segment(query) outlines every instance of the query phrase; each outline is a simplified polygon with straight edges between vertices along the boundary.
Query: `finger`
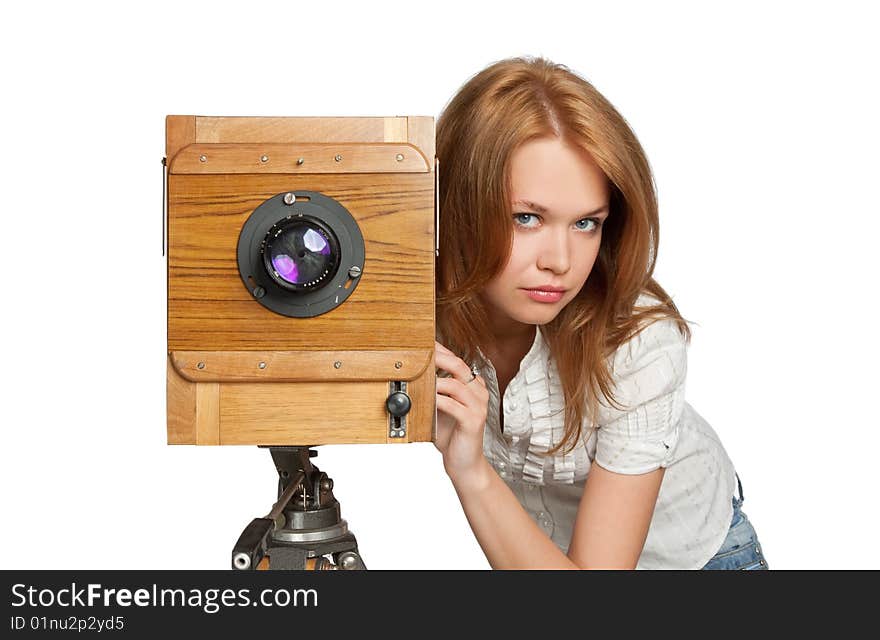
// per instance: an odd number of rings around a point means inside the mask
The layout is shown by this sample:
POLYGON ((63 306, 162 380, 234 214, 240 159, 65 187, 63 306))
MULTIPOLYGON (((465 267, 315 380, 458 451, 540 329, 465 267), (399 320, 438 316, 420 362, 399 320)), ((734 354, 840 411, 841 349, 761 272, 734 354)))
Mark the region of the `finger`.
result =
MULTIPOLYGON (((473 404, 463 404, 456 398, 438 393, 436 397, 436 404, 438 412, 442 412, 450 416, 468 432, 472 432, 483 429, 487 419, 487 414, 485 409, 475 408, 473 404)), ((470 403, 479 402, 471 397, 470 403)))
POLYGON ((470 412, 462 405, 454 399, 438 394, 436 402, 438 411, 439 411, 453 418, 458 425, 463 427, 472 421, 470 412))
POLYGON ((454 356, 455 354, 449 349, 440 343, 435 341, 435 353, 441 354, 450 355, 454 356))
POLYGON ((435 349, 439 349, 451 354, 455 353, 450 349, 441 343, 435 340, 435 349))
POLYGON ((479 406, 486 403, 488 396, 485 392, 485 388, 481 388, 475 385, 475 381, 469 384, 464 383, 454 378, 437 378, 437 393, 442 393, 447 396, 455 399, 463 405, 468 407, 475 406, 479 406))
POLYGON ((436 367, 448 372, 457 379, 463 382, 469 381, 473 378, 471 367, 458 357, 450 353, 445 353, 438 351, 435 355, 435 363, 436 367))

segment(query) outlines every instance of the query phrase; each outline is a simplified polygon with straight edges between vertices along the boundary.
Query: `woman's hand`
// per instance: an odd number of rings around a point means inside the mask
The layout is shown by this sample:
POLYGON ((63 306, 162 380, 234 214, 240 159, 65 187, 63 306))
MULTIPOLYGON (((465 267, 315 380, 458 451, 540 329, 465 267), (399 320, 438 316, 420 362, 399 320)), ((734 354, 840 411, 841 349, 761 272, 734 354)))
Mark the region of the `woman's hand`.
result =
POLYGON ((483 453, 483 435, 488 413, 489 392, 481 375, 472 380, 472 371, 466 363, 444 346, 435 341, 435 366, 449 373, 451 377, 437 377, 437 431, 434 443, 443 456, 444 466, 449 477, 475 472, 485 460, 483 453))

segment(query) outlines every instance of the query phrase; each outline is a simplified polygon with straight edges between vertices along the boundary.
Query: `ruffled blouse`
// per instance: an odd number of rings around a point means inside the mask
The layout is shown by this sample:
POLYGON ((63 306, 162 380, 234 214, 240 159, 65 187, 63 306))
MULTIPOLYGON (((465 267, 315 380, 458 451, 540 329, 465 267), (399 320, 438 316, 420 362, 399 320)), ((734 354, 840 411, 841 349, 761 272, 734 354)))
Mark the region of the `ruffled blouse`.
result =
MULTIPOLYGON (((732 498, 736 484, 734 467, 713 428, 684 400, 687 365, 687 345, 674 320, 653 321, 620 347, 612 357, 612 371, 616 384, 614 396, 623 409, 614 408, 601 397, 597 432, 585 420, 580 441, 570 454, 541 455, 562 440, 564 432, 564 398, 554 360, 538 326, 533 343, 504 393, 504 432, 499 425, 499 386, 492 362, 480 351, 483 362, 478 362, 490 393, 483 445, 484 455, 535 521, 566 554, 583 488, 593 460, 609 471, 625 474, 643 474, 664 466, 666 470, 647 537, 636 569, 699 569, 717 552, 726 536, 732 516, 732 498)), ((637 304, 650 305, 654 300, 643 294, 637 304)))

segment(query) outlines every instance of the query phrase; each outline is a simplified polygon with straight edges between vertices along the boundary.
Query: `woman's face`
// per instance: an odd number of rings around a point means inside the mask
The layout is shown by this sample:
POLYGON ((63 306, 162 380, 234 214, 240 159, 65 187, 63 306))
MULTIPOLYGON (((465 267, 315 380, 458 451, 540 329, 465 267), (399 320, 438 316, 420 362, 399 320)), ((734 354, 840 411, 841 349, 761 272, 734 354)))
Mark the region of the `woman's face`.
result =
POLYGON ((599 250, 601 239, 601 224, 609 214, 609 191, 607 178, 588 153, 565 144, 556 138, 541 138, 524 144, 514 152, 511 162, 511 202, 514 230, 511 255, 505 267, 482 291, 482 298, 488 303, 495 337, 500 340, 533 334, 532 326, 547 324, 575 297, 588 278, 599 250), (528 290, 541 287, 560 287, 564 290, 558 298, 532 298, 528 290))

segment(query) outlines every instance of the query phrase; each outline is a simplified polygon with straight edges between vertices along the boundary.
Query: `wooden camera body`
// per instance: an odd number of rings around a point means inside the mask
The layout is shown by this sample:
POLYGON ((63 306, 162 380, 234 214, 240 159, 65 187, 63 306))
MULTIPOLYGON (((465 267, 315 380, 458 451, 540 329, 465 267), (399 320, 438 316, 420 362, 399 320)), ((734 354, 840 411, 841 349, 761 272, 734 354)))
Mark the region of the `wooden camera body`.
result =
POLYGON ((433 117, 212 117, 171 115, 166 117, 165 202, 167 221, 167 435, 169 444, 228 445, 299 445, 433 441, 435 426, 435 254, 439 213, 436 202, 437 180, 433 117))

